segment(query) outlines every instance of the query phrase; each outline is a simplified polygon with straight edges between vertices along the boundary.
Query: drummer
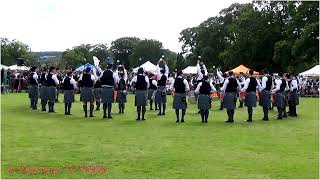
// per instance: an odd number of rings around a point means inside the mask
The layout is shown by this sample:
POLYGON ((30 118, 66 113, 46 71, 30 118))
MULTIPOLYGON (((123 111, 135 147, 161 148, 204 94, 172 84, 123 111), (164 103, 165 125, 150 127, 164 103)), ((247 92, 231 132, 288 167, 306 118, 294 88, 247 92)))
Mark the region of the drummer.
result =
POLYGON ((175 109, 176 117, 176 122, 179 123, 180 121, 179 116, 179 112, 180 108, 182 112, 181 122, 183 123, 185 120, 185 116, 187 107, 186 96, 187 91, 189 91, 189 85, 187 80, 182 77, 182 71, 180 70, 178 71, 177 72, 176 79, 174 80, 173 81, 170 88, 172 91, 174 96, 173 103, 173 108, 175 109))
POLYGON ((138 121, 141 120, 146 120, 145 117, 146 108, 147 102, 147 90, 149 86, 149 81, 148 77, 144 75, 144 71, 143 68, 139 68, 138 71, 138 75, 133 78, 131 82, 132 85, 133 83, 136 90, 135 93, 135 106, 137 106, 137 110, 138 116, 136 120, 138 121), (142 119, 140 118, 141 116, 142 114, 142 119))
POLYGON ((262 105, 264 116, 262 120, 267 121, 269 120, 268 115, 268 110, 270 106, 271 102, 271 97, 270 90, 271 90, 273 85, 272 76, 270 76, 268 70, 263 70, 263 73, 264 75, 262 79, 261 95, 260 102, 261 107, 262 105))
POLYGON ((248 114, 248 120, 245 121, 248 122, 252 122, 253 111, 253 107, 256 107, 257 97, 256 92, 258 87, 259 91, 261 88, 261 86, 258 80, 254 77, 253 76, 253 70, 249 70, 249 77, 245 80, 245 84, 243 88, 241 90, 242 92, 246 92, 245 99, 245 106, 247 106, 248 114))
POLYGON ((118 70, 116 71, 118 75, 117 90, 118 91, 117 94, 116 100, 118 103, 119 110, 119 114, 123 114, 124 113, 125 105, 126 101, 127 103, 127 94, 126 90, 127 76, 127 72, 123 65, 119 65, 121 66, 118 66, 118 70))
POLYGON ((227 110, 228 120, 224 122, 233 123, 234 121, 234 111, 236 107, 237 92, 241 89, 241 86, 239 82, 234 76, 232 71, 229 71, 228 74, 229 77, 225 80, 221 89, 222 92, 226 92, 225 93, 223 100, 223 105, 227 110))
POLYGON ((203 81, 199 83, 195 91, 198 95, 199 93, 198 100, 198 107, 200 110, 201 117, 202 121, 202 123, 208 123, 209 112, 210 106, 210 96, 211 92, 215 92, 216 90, 212 83, 209 82, 208 77, 209 76, 204 75, 203 77, 203 81))
MULTIPOLYGON (((155 92, 156 94, 157 88, 157 82, 154 77, 155 77, 153 73, 152 73, 150 74, 149 75, 149 83, 150 85, 148 89, 148 97, 150 108, 150 110, 153 110, 154 94, 155 92)), ((158 110, 158 108, 155 102, 155 110, 158 110)))
MULTIPOLYGON (((157 86, 158 86, 156 94, 156 104, 158 105, 159 111, 158 115, 165 115, 167 99, 166 96, 166 86, 168 78, 169 70, 169 69, 166 63, 163 59, 160 59, 157 65, 157 81, 158 79, 157 86), (160 65, 161 61, 164 65, 164 68, 161 68, 160 65)), ((149 80, 148 81, 149 83, 149 80)))

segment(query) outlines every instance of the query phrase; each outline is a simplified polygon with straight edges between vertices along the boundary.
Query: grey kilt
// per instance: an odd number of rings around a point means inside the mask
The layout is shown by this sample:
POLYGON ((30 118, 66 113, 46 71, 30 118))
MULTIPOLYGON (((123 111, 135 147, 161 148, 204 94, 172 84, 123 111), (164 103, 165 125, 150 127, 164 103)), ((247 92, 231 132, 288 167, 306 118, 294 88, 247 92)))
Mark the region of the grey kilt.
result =
POLYGON ((256 92, 246 92, 245 99, 245 106, 250 107, 256 107, 257 98, 256 96, 256 92))
POLYGON ((210 95, 200 94, 198 96, 198 109, 205 110, 211 109, 210 108, 210 95))
POLYGON ((147 90, 136 90, 135 95, 135 106, 146 106, 147 104, 147 100, 146 102, 147 96, 147 90))
POLYGON ((284 108, 285 103, 284 100, 285 96, 283 92, 278 91, 277 93, 276 91, 275 98, 275 106, 279 108, 284 108))
POLYGON ((117 96, 116 100, 119 104, 123 104, 127 102, 127 100, 126 96, 128 96, 125 94, 127 93, 121 90, 119 90, 117 94, 117 96))
POLYGON ((101 88, 94 88, 94 94, 95 100, 100 100, 101 98, 101 88))
POLYGON ((151 100, 154 92, 157 90, 155 89, 148 89, 148 100, 151 100))
POLYGON ((40 88, 40 99, 43 100, 47 100, 47 89, 48 87, 44 85, 41 85, 40 88))
POLYGON ((157 100, 155 100, 157 104, 161 104, 159 103, 163 104, 167 102, 166 93, 166 88, 165 86, 161 86, 159 87, 158 88, 156 93, 156 97, 155 99, 157 100))
POLYGON ((36 101, 39 97, 39 89, 38 85, 32 85, 28 87, 29 98, 32 99, 36 99, 36 101))
POLYGON ((290 105, 292 106, 299 105, 299 99, 297 91, 292 91, 291 93, 290 91, 289 104, 290 105))
POLYGON ((234 109, 236 108, 237 94, 236 92, 226 92, 224 96, 223 103, 223 107, 225 107, 227 109, 234 109))
POLYGON ((81 87, 80 98, 81 101, 86 102, 93 102, 94 100, 94 88, 92 87, 81 87))
POLYGON ((56 99, 56 95, 57 91, 56 87, 52 86, 48 86, 46 89, 47 100, 55 100, 56 99))
POLYGON ((113 87, 102 87, 101 92, 101 102, 104 103, 113 103, 114 101, 114 91, 113 87))
POLYGON ((263 107, 269 107, 271 103, 271 95, 270 91, 264 90, 263 89, 260 96, 260 100, 259 104, 263 107))
POLYGON ((62 91, 64 92, 64 103, 73 103, 75 101, 74 90, 66 90, 62 91))
POLYGON ((186 93, 177 93, 174 95, 173 102, 173 108, 176 109, 185 109, 187 108, 186 93))

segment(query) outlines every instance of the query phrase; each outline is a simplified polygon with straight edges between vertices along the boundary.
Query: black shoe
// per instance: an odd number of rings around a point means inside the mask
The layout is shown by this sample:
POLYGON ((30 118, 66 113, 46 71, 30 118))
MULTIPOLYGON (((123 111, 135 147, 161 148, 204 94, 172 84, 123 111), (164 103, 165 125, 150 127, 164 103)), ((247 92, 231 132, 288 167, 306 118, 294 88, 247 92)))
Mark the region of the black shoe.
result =
POLYGON ((165 115, 165 112, 163 112, 162 115, 165 115))
POLYGON ((221 110, 223 110, 223 108, 218 109, 221 110))
POLYGON ((252 120, 245 120, 245 122, 252 122, 252 120))
POLYGON ((92 114, 91 113, 89 117, 96 117, 92 114))
POLYGON ((157 108, 155 108, 155 110, 160 110, 157 108))
POLYGON ((139 118, 135 119, 138 121, 141 119, 139 118))
POLYGON ((65 112, 65 115, 68 115, 68 112, 65 112))
POLYGON ((278 120, 282 120, 282 117, 277 117, 278 120))
POLYGON ((287 115, 286 115, 284 116, 283 117, 283 118, 287 118, 287 115))
POLYGON ((55 113, 55 111, 48 111, 48 113, 55 113))
POLYGON ((100 111, 100 108, 96 108, 95 112, 96 111, 100 111))
POLYGON ((183 124, 185 122, 183 118, 181 121, 183 124))
POLYGON ((121 112, 123 111, 119 111, 119 114, 123 113, 121 112))
POLYGON ((156 114, 159 115, 163 115, 160 113, 156 114))
POLYGON ((208 123, 208 121, 205 121, 205 123, 208 123))
POLYGON ((181 121, 177 120, 176 119, 176 123, 179 123, 181 121))
POLYGON ((235 121, 228 120, 224 122, 230 123, 233 123, 235 121))
POLYGON ((153 110, 153 108, 150 108, 150 110, 153 110))
POLYGON ((67 113, 66 115, 73 115, 71 113, 67 113))
POLYGON ((262 118, 263 121, 268 121, 270 119, 267 117, 262 118))
POLYGON ((108 119, 112 119, 112 116, 108 116, 108 119))
POLYGON ((103 116, 103 119, 107 118, 107 116, 103 116))
POLYGON ((201 123, 204 123, 204 121, 201 121, 201 123))
POLYGON ((46 109, 42 109, 42 111, 46 111, 46 109))
POLYGON ((142 118, 143 121, 147 119, 143 118, 142 118))

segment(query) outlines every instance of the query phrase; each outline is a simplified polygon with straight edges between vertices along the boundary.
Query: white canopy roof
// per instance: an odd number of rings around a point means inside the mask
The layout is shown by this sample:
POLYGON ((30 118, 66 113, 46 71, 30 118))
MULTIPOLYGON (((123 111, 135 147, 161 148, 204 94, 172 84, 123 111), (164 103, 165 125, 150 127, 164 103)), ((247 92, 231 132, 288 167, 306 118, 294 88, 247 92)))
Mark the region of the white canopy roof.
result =
POLYGON ((183 70, 182 69, 183 74, 197 74, 197 67, 195 66, 188 66, 188 67, 183 70))
POLYGON ((317 65, 312 68, 306 71, 299 74, 299 75, 303 76, 307 76, 311 77, 320 76, 320 65, 317 65))
POLYGON ((0 69, 8 70, 7 69, 9 68, 6 66, 1 64, 0 69))
POLYGON ((133 72, 136 73, 137 73, 139 68, 141 67, 143 68, 145 72, 154 73, 156 73, 157 69, 157 66, 153 64, 149 61, 146 62, 140 66, 133 69, 133 72))
POLYGON ((8 69, 13 70, 27 71, 30 69, 30 68, 26 66, 22 66, 12 65, 13 66, 9 66, 8 69))

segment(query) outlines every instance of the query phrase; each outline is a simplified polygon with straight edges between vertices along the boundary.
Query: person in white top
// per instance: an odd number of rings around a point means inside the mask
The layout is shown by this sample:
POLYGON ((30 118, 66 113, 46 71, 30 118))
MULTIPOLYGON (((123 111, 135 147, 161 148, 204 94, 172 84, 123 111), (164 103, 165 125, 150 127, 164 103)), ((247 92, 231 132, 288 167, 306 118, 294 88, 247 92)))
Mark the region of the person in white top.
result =
POLYGON ((297 94, 298 88, 298 82, 296 78, 293 74, 290 74, 290 78, 289 82, 290 82, 289 86, 290 90, 289 103, 288 101, 289 107, 289 116, 292 116, 296 117, 297 115, 296 109, 296 105, 298 105, 299 101, 298 92, 297 94))
POLYGON ((38 78, 36 71, 37 68, 35 66, 30 69, 31 72, 28 79, 29 81, 28 80, 29 87, 28 85, 28 90, 30 101, 30 107, 35 110, 37 109, 37 104, 39 96, 38 78))
POLYGON ((177 75, 176 79, 174 79, 170 87, 170 88, 172 91, 174 96, 173 103, 173 108, 175 109, 176 117, 176 122, 179 123, 180 121, 179 116, 179 112, 180 108, 182 112, 181 122, 183 123, 185 120, 185 116, 187 107, 186 94, 189 90, 189 85, 187 80, 182 77, 182 72, 180 69, 178 72, 177 70, 177 75))
POLYGON ((253 76, 253 70, 249 70, 249 76, 245 81, 244 87, 241 90, 242 92, 246 92, 245 99, 245 106, 247 106, 248 114, 248 120, 245 121, 247 122, 252 122, 253 111, 253 107, 256 107, 257 98, 256 95, 256 91, 261 89, 261 86, 259 81, 254 77, 253 76))
POLYGON ((50 73, 46 75, 47 87, 47 95, 49 110, 48 112, 50 113, 54 113, 54 106, 56 98, 57 85, 59 85, 59 81, 56 74, 56 68, 54 67, 50 67, 49 72, 50 73))
POLYGON ((157 80, 158 80, 157 84, 156 101, 157 106, 158 104, 159 111, 158 115, 165 115, 167 99, 166 94, 166 86, 168 78, 169 70, 169 69, 166 63, 163 59, 160 59, 160 60, 157 65, 157 80), (162 63, 164 64, 164 68, 160 68, 160 63, 162 63))
POLYGON ((284 103, 285 94, 284 96, 285 90, 289 88, 287 82, 282 78, 283 74, 282 73, 278 73, 278 76, 276 77, 275 84, 276 84, 274 89, 270 92, 275 93, 275 106, 277 107, 278 111, 278 118, 276 119, 281 120, 283 118, 284 114, 284 107, 285 107, 284 103))
POLYGON ((62 89, 64 93, 65 112, 65 115, 71 115, 71 108, 72 104, 75 100, 74 91, 77 87, 77 82, 73 79, 73 75, 72 72, 68 72, 66 76, 62 81, 62 89))

